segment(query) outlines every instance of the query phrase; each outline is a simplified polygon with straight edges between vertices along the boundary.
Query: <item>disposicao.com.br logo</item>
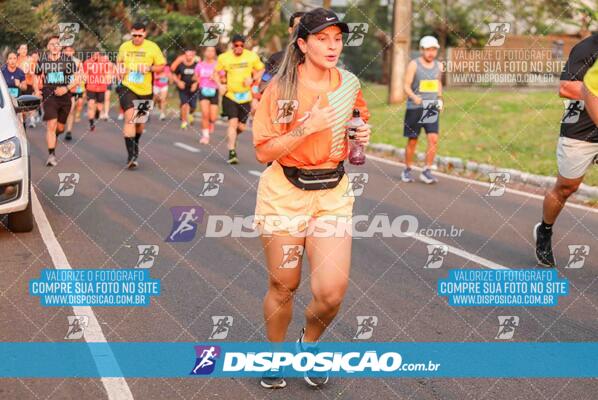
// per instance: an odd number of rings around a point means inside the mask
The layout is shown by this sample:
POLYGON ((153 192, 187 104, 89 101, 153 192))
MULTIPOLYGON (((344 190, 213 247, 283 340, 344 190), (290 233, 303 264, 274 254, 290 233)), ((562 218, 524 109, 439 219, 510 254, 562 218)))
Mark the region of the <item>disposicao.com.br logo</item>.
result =
POLYGON ((268 350, 262 347, 252 348, 248 345, 246 350, 235 349, 227 351, 226 346, 215 346, 205 345, 195 346, 197 358, 191 374, 198 375, 250 377, 255 377, 269 371, 284 371, 284 375, 290 377, 299 377, 306 373, 312 372, 319 373, 326 372, 339 377, 356 375, 374 377, 380 374, 385 375, 399 375, 403 372, 437 372, 441 365, 431 360, 417 363, 405 363, 401 354, 395 351, 387 351, 380 349, 364 350, 351 350, 351 343, 346 343, 343 348, 341 343, 336 343, 331 348, 329 344, 325 344, 320 348, 313 348, 308 351, 297 350, 292 344, 275 344, 276 349, 268 350))

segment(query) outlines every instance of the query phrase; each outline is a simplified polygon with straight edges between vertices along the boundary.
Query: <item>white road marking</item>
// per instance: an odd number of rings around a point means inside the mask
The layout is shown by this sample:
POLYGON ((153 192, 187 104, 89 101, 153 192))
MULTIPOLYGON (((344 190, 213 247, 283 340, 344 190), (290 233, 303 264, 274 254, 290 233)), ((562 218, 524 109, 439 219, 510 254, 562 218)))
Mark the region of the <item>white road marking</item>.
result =
POLYGON ((412 235, 413 238, 427 244, 432 245, 440 245, 447 246, 449 252, 483 266, 495 270, 510 270, 510 268, 494 262, 466 251, 444 243, 432 238, 426 236, 420 235, 412 235))
POLYGON ((191 152, 195 153, 199 153, 200 151, 200 149, 194 147, 180 142, 174 142, 174 146, 178 147, 191 152))
MULTIPOLYGON (((55 269, 72 269, 66 256, 53 231, 51 226, 34 190, 32 189, 31 195, 32 209, 34 217, 42 238, 54 265, 55 269)), ((87 343, 96 342, 107 343, 106 339, 95 315, 91 307, 87 306, 73 306, 74 315, 84 315, 88 317, 88 325, 84 332, 84 337, 87 343)), ((101 379, 110 400, 124 400, 133 399, 132 393, 125 379, 121 377, 119 378, 110 378, 102 377, 101 379)), ((104 375, 102 371, 120 371, 118 364, 109 346, 105 346, 102 350, 90 347, 92 354, 100 375, 104 375)))
MULTIPOLYGON (((487 188, 490 187, 490 183, 483 182, 467 178, 456 176, 435 171, 434 174, 449 179, 470 184, 473 184, 487 188)), ((506 192, 520 195, 536 199, 543 200, 545 196, 514 189, 506 188, 506 192)), ((598 213, 598 209, 574 203, 566 202, 566 207, 574 208, 594 213, 598 213)), ((368 154, 367 157, 373 160, 396 166, 404 166, 404 164, 399 162, 375 156, 368 154)), ((414 166, 413 169, 420 170, 422 168, 414 166)))
POLYGON ((248 171, 248 172, 253 175, 260 177, 262 173, 261 171, 251 170, 248 171))

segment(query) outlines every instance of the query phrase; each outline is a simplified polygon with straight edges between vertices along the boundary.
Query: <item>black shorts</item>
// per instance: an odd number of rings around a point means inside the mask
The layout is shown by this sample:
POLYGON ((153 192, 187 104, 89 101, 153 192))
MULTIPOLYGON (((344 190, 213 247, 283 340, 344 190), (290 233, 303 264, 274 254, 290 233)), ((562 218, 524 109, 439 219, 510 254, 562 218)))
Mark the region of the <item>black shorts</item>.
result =
POLYGON ((117 90, 117 95, 118 93, 121 108, 125 111, 129 109, 134 107, 133 100, 152 100, 153 96, 152 94, 146 95, 139 95, 134 92, 126 86, 120 86, 117 90))
POLYGON ((83 98, 84 92, 78 93, 74 92, 76 93, 72 93, 72 95, 76 102, 79 99, 83 98))
POLYGON ((213 105, 218 105, 218 89, 215 89, 216 93, 212 96, 206 96, 202 94, 201 87, 198 91, 199 95, 199 100, 207 100, 213 105))
POLYGON ((197 91, 193 92, 192 92, 188 90, 179 90, 179 97, 181 106, 185 104, 189 104, 191 109, 195 109, 197 103, 198 93, 197 91))
POLYGON ((251 110, 251 102, 239 104, 225 96, 223 96, 222 104, 223 114, 227 116, 229 120, 234 118, 238 118, 239 122, 246 123, 251 110))
POLYGON ((27 88, 25 90, 21 91, 21 94, 26 95, 30 95, 34 93, 33 86, 31 85, 27 85, 27 88))
POLYGON ((424 108, 419 108, 415 109, 407 109, 405 114, 404 125, 404 137, 411 138, 417 138, 419 135, 422 128, 425 130, 426 134, 439 132, 439 114, 436 110, 436 115, 427 115, 423 119, 424 108))
POLYGON ((87 97, 88 101, 90 100, 94 100, 98 103, 104 103, 105 99, 105 92, 101 92, 87 91, 87 97))
POLYGON ((43 102, 42 100, 44 114, 43 115, 43 120, 46 121, 57 119, 58 123, 65 124, 69 115, 72 103, 71 100, 72 96, 68 93, 62 96, 57 96, 46 92, 43 96, 43 102))

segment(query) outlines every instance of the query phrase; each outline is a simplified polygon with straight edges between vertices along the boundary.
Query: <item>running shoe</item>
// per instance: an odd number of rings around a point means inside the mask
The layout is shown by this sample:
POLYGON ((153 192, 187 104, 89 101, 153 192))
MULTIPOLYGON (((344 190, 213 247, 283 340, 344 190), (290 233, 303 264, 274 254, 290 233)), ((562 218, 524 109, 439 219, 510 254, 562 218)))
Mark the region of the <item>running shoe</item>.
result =
POLYGON ((229 164, 238 164, 239 160, 238 161, 237 155, 235 150, 230 150, 229 152, 229 156, 227 162, 229 164))
POLYGON ((124 118, 124 114, 119 114, 117 118, 119 121, 123 120, 124 118))
POLYGON ((47 166, 49 166, 53 167, 57 165, 57 160, 54 154, 50 154, 47 160, 46 165, 47 166))
POLYGON ((137 157, 131 157, 127 162, 127 168, 130 169, 135 169, 139 166, 138 165, 137 157))
MULTIPOLYGON (((319 387, 325 385, 329 380, 329 375, 327 371, 325 372, 318 373, 312 371, 304 373, 304 380, 312 387, 319 387)), ((302 328, 299 339, 297 341, 297 348, 298 352, 309 352, 315 354, 319 352, 317 345, 310 343, 309 345, 303 342, 303 338, 306 330, 302 328)))
POLYGON ((96 131, 95 130, 96 126, 95 125, 91 125, 90 128, 90 132, 96 131))
POLYGON ((267 371, 262 377, 260 383, 261 386, 268 389, 278 389, 286 387, 286 383, 285 379, 281 376, 279 371, 267 371))
POLYGON ((420 181, 421 181, 427 184, 433 184, 437 182, 437 180, 432 174, 431 169, 427 168, 422 171, 422 172, 419 177, 420 181))
POLYGON ((160 113, 160 115, 159 119, 162 121, 166 119, 166 117, 165 113, 160 113))
POLYGON ((70 131, 67 131, 65 135, 65 140, 68 141, 72 140, 72 135, 70 131))
POLYGON ((555 259, 554 259, 551 242, 552 230, 548 231, 541 229, 541 223, 537 223, 534 227, 533 232, 533 237, 536 242, 536 246, 535 253, 538 264, 542 266, 552 268, 556 267, 555 259))
POLYGON ((209 136, 202 136, 200 139, 200 144, 204 144, 205 145, 209 144, 209 136))
POLYGON ((188 127, 188 123, 186 122, 182 122, 180 128, 184 130, 186 130, 188 127))
POLYGON ((191 112, 188 116, 188 121, 189 125, 192 125, 194 121, 193 113, 192 115, 191 112))
POLYGON ((405 183, 413 182, 414 180, 411 174, 411 168, 406 168, 402 171, 401 176, 402 183, 403 182, 407 182, 405 183))

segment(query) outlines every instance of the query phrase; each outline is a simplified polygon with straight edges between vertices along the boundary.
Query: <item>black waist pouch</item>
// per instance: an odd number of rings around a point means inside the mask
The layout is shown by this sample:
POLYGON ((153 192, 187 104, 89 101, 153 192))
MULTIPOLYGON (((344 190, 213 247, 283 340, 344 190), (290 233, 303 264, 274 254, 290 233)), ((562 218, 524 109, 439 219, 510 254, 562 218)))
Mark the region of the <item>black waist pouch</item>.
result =
POLYGON ((281 165, 287 179, 295 186, 303 190, 319 190, 336 188, 345 174, 344 165, 341 161, 335 169, 303 169, 295 167, 289 167, 281 165))

